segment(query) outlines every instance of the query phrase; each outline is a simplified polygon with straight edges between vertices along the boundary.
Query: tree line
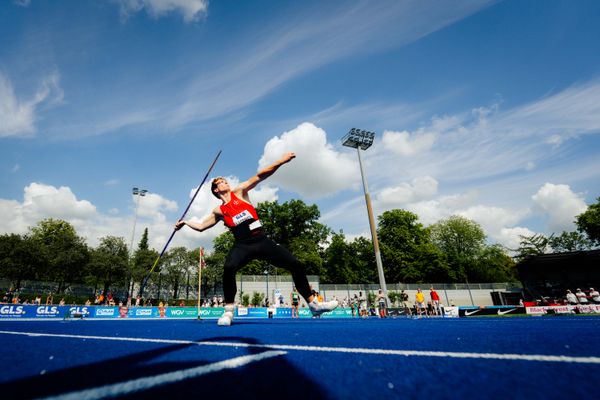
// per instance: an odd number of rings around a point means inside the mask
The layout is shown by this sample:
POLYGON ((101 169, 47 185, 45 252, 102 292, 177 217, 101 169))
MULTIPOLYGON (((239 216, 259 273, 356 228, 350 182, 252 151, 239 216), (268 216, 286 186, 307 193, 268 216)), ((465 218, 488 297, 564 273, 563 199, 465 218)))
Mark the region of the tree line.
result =
MULTIPOLYGON (((459 216, 452 216, 429 226, 424 226, 415 213, 400 209, 386 211, 378 217, 377 230, 386 282, 420 283, 429 282, 509 282, 517 280, 515 262, 529 256, 549 252, 591 249, 600 245, 600 197, 597 203, 589 206, 587 211, 576 217, 577 232, 563 232, 557 235, 522 237, 519 249, 507 249, 498 244, 489 244, 481 226, 472 220, 459 216)), ((29 229, 27 235, 5 234, 0 236, 0 278, 8 279, 14 287, 20 287, 22 281, 44 281, 57 283, 59 293, 74 284, 91 285, 105 293, 112 287, 126 288, 127 293, 133 294, 133 287, 142 281, 158 256, 158 251, 149 247, 147 227, 134 251, 128 247, 123 237, 108 236, 101 238, 97 247, 90 247, 69 222, 63 220, 45 219, 29 229)), ((316 205, 308 205, 300 200, 291 200, 283 203, 273 202, 259 203, 257 209, 266 232, 277 242, 286 247, 303 263, 308 275, 319 275, 321 283, 377 283, 378 279, 373 245, 370 239, 359 237, 349 240, 342 231, 336 232, 318 221, 321 213, 316 205)), ((199 248, 174 247, 165 253, 151 277, 151 282, 170 287, 172 298, 188 297, 186 292, 198 278, 199 248)), ((216 287, 220 282, 225 257, 233 243, 233 237, 228 231, 214 239, 212 252, 205 257, 206 268, 202 271, 202 284, 206 287, 216 287)), ((284 269, 277 270, 261 261, 253 261, 241 270, 241 274, 263 274, 266 269, 271 273, 288 274, 284 269)))

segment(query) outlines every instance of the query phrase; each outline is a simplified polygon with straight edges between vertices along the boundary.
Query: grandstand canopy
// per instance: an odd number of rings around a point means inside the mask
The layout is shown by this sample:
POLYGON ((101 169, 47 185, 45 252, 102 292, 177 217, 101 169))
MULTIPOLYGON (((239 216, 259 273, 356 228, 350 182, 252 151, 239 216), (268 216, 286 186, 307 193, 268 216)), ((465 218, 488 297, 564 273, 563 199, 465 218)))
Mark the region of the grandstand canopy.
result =
POLYGON ((560 299, 564 297, 567 289, 574 291, 580 287, 585 293, 592 287, 600 290, 600 250, 593 250, 589 251, 583 251, 547 254, 528 257, 516 265, 526 296, 532 299, 538 299, 545 297, 560 299))

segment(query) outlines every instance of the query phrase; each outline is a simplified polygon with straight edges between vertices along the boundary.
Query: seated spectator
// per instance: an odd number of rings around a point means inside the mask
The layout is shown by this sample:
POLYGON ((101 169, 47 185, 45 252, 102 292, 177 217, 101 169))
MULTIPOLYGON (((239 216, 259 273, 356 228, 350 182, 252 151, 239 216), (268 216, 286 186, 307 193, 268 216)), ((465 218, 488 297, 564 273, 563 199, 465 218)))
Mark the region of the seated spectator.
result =
POLYGON ((590 292, 589 295, 593 303, 598 304, 600 304, 600 293, 596 290, 594 288, 590 288, 590 292))
POLYGON ((567 296, 566 296, 568 305, 569 304, 574 305, 579 303, 577 300, 577 296, 575 296, 575 294, 568 289, 567 290, 567 296))
POLYGON ((582 290, 578 288, 576 294, 577 300, 578 300, 580 304, 588 304, 588 300, 586 295, 582 290))
POLYGON ((567 303, 571 305, 577 305, 578 303, 577 297, 569 290, 567 290, 566 299, 567 303))
POLYGON ((61 298, 60 302, 59 303, 60 306, 64 306, 65 305, 65 301, 64 298, 61 298))
POLYGON ((53 297, 52 293, 49 293, 46 299, 46 305, 52 305, 53 303, 53 297))

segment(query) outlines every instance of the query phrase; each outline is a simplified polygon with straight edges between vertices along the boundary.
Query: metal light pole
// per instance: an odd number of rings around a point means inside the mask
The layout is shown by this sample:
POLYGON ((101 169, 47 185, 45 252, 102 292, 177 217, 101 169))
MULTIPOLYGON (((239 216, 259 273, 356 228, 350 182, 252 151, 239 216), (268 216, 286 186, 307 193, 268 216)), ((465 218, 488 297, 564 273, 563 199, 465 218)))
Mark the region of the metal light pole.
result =
POLYGON ((347 147, 356 148, 359 162, 365 198, 373 244, 374 248, 380 286, 384 293, 387 302, 389 303, 387 288, 385 280, 376 229, 368 186, 362 163, 361 150, 366 150, 373 144, 375 133, 355 128, 352 128, 347 135, 342 138, 342 144, 347 147))
POLYGON ((266 305, 269 301, 269 268, 265 269, 264 273, 266 277, 266 305))
POLYGON ((131 262, 132 264, 133 250, 133 243, 134 239, 137 220, 138 210, 140 202, 140 198, 145 196, 148 190, 144 189, 140 189, 136 187, 132 187, 132 195, 137 197, 136 205, 134 215, 134 221, 132 235, 130 245, 129 258, 130 280, 129 285, 130 283, 130 292, 129 297, 133 297, 133 288, 134 284, 132 274, 132 267, 131 262))

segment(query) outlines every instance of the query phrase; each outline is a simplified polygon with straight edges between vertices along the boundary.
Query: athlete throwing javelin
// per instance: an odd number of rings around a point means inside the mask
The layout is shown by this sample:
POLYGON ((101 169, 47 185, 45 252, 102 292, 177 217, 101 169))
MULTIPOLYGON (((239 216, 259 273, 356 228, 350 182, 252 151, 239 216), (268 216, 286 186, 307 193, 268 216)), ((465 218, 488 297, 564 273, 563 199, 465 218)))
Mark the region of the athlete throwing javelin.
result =
POLYGON ((264 260, 277 267, 284 268, 291 272, 295 285, 299 292, 306 300, 313 315, 316 316, 334 309, 338 306, 338 301, 332 301, 319 303, 311 291, 304 268, 299 262, 289 251, 266 236, 256 211, 249 198, 248 192, 274 173, 280 167, 295 158, 295 154, 291 152, 285 154, 277 161, 271 165, 261 170, 254 176, 232 189, 226 179, 222 177, 218 177, 212 180, 211 189, 213 195, 223 201, 221 205, 213 209, 211 214, 204 220, 198 223, 182 220, 176 222, 175 229, 179 230, 185 225, 197 231, 201 232, 214 226, 221 220, 229 228, 235 238, 235 242, 225 261, 223 276, 223 285, 225 301, 225 312, 218 321, 218 325, 232 325, 235 295, 237 290, 236 283, 236 272, 253 259, 259 259, 264 260))

